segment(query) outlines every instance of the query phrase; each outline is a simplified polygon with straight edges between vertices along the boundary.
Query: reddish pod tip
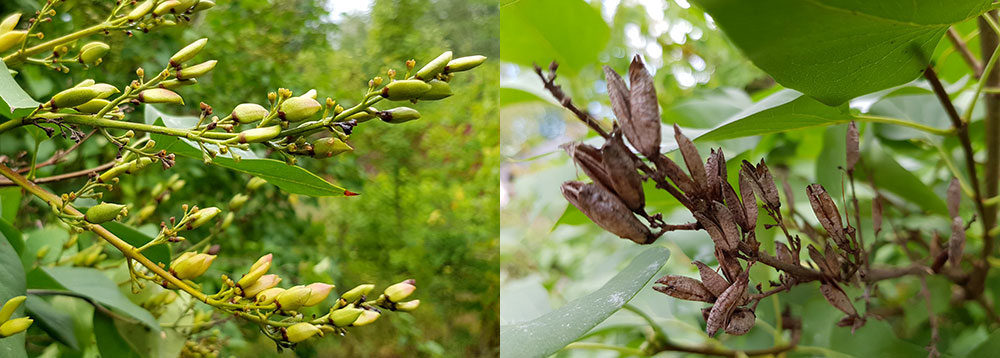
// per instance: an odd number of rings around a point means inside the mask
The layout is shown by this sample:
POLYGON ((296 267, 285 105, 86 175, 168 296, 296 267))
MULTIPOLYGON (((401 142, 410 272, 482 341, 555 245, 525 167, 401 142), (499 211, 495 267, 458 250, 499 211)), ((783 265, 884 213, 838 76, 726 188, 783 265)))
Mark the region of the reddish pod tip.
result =
POLYGON ((361 194, 353 192, 352 192, 348 190, 345 190, 344 193, 345 196, 357 196, 361 194))

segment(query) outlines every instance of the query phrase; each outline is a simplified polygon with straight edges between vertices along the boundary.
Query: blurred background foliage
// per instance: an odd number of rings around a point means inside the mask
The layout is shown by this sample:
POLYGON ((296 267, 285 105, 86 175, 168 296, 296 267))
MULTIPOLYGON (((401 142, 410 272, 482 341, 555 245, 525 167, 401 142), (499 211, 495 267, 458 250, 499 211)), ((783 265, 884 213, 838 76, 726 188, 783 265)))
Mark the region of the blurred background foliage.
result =
MULTIPOLYGON (((692 139, 783 88, 744 58, 704 12, 683 0, 501 0, 501 151, 505 161, 501 169, 501 325, 529 321, 598 289, 646 249, 601 230, 562 197, 558 188, 564 180, 587 180, 558 145, 581 140, 598 146, 602 141, 546 93, 531 67, 533 61, 546 69, 552 60, 560 62, 557 81, 576 103, 610 127, 611 110, 601 65, 625 74, 632 55, 641 55, 654 76, 662 112, 664 147, 673 146, 671 124, 678 123, 692 139), (558 17, 538 15, 549 13, 572 14, 558 17)), ((816 357, 923 356, 931 333, 917 278, 904 278, 881 283, 873 294, 880 299, 872 310, 886 319, 872 320, 855 334, 834 325, 840 317, 825 301, 814 283, 764 300, 757 310, 758 325, 745 336, 706 337, 700 304, 671 298, 645 287, 630 303, 653 318, 674 342, 691 346, 719 344, 736 349, 761 349, 774 345, 775 312, 787 306, 804 321, 801 345, 790 356, 816 357)), ((924 233, 949 232, 945 216, 922 213, 922 208, 939 204, 952 174, 946 166, 962 161, 954 138, 930 137, 901 127, 862 124, 862 151, 871 164, 899 180, 881 188, 901 210, 888 213, 893 230, 917 230, 924 233)), ((766 160, 778 181, 787 180, 796 195, 792 200, 799 209, 809 205, 803 189, 810 183, 822 183, 840 203, 846 124, 719 141, 695 141, 704 159, 710 147, 724 149, 732 179, 741 160, 766 160)), ((928 277, 934 311, 942 322, 939 350, 947 356, 968 356, 988 352, 994 327, 984 323, 989 316, 977 304, 949 305, 951 291, 946 281, 928 277)), ((947 127, 947 119, 926 83, 919 81, 855 99, 851 110, 897 117, 936 127, 947 127)), ((657 277, 667 274, 697 275, 692 259, 716 265, 708 235, 700 232, 670 232, 654 244, 671 248, 671 257, 657 277)), ((645 340, 649 324, 635 314, 622 309, 582 337, 582 341, 638 348, 645 340)), ((971 99, 969 70, 947 41, 941 41, 933 62, 961 109, 971 99)), ((693 221, 672 197, 650 186, 646 188, 647 211, 663 213, 668 222, 680 223, 693 221)), ((872 191, 859 183, 861 216, 867 242, 872 239, 870 213, 872 191)), ((874 259, 890 265, 908 262, 898 245, 879 245, 874 259)), ((615 357, 628 355, 608 350, 569 349, 556 353, 556 357, 615 357)), ((975 20, 955 26, 975 53, 979 53, 975 20)), ((755 266, 751 273, 754 283, 778 278, 771 270, 755 266)), ((773 250, 774 230, 758 230, 757 236, 766 250, 773 250)), ((994 272, 988 279, 989 293, 1000 291, 1000 281, 994 272)), ((982 128, 982 113, 975 112, 970 126, 982 128)), ((972 139, 976 150, 983 148, 982 135, 972 139)), ((847 294, 858 298, 862 290, 855 288, 847 294)), ((656 356, 686 356, 675 352, 656 356)))
MULTIPOLYGON (((229 229, 213 241, 223 248, 207 278, 241 270, 268 251, 275 254, 273 271, 286 279, 282 285, 332 280, 342 291, 368 281, 383 286, 408 278, 417 279, 421 308, 412 314, 390 314, 371 327, 352 330, 348 336, 314 340, 280 356, 321 357, 476 357, 497 355, 499 296, 497 256, 499 212, 496 202, 500 161, 498 120, 499 63, 491 60, 478 69, 458 75, 452 85, 456 95, 445 100, 417 104, 423 119, 400 126, 371 121, 356 129, 350 140, 356 152, 326 160, 301 159, 298 164, 362 196, 347 198, 312 198, 289 195, 270 185, 255 193, 229 229)), ((35 99, 43 99, 86 78, 118 85, 127 85, 140 65, 148 74, 163 67, 169 55, 193 40, 207 36, 211 41, 199 58, 220 60, 218 67, 195 86, 181 89, 187 105, 175 114, 196 114, 199 102, 210 104, 220 116, 242 102, 266 103, 266 93, 285 86, 298 94, 313 88, 347 107, 358 102, 370 78, 392 68, 405 73, 404 61, 413 57, 421 64, 450 49, 458 56, 480 54, 494 58, 499 54, 497 6, 489 0, 378 0, 366 2, 313 0, 227 0, 185 25, 129 36, 118 34, 100 39, 113 47, 102 65, 85 69, 76 67, 65 76, 36 66, 26 66, 16 78, 35 99)), ((150 189, 175 173, 188 184, 161 203, 141 228, 155 232, 157 222, 181 214, 180 204, 226 207, 230 197, 243 191, 249 176, 181 157, 170 171, 148 170, 125 179, 104 200, 135 204, 133 213, 151 200, 150 189)), ((228 321, 216 332, 224 342, 223 356, 270 356, 275 346, 250 324, 228 321)), ((115 2, 69 1, 60 6, 57 19, 41 28, 49 37, 101 20, 115 2)), ((39 177, 92 167, 113 160, 115 153, 102 138, 93 138, 64 163, 39 170, 39 177)), ((39 202, 24 201, 14 226, 37 229, 53 222, 39 202)), ((19 139, 4 138, 0 153, 35 153, 35 141, 26 135, 19 139)), ((0 3, 0 13, 35 12, 38 1, 16 0, 0 3)), ((72 143, 59 137, 40 143, 37 154, 43 159, 72 143)), ((39 333, 29 339, 29 352, 50 354, 52 341, 39 333)), ((84 183, 81 178, 48 186, 54 192, 67 192, 84 183)), ((63 347, 60 357, 91 356, 96 352, 71 352, 63 347)), ((187 239, 194 241, 208 232, 202 229, 187 239)))

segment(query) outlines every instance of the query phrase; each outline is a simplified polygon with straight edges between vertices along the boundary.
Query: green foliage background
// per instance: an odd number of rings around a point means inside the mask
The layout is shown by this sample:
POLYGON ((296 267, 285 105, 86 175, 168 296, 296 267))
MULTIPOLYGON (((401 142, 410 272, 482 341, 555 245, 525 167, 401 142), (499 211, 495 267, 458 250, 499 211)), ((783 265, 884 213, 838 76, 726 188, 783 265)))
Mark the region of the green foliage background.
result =
MULTIPOLYGON (((273 271, 286 279, 282 285, 330 280, 343 290, 371 281, 383 286, 408 278, 416 278, 421 308, 412 314, 388 314, 373 326, 354 330, 346 336, 314 340, 283 356, 320 357, 416 357, 496 356, 498 343, 499 284, 497 260, 499 150, 498 99, 499 64, 495 60, 455 78, 453 98, 415 105, 424 116, 418 121, 396 126, 374 121, 357 128, 350 140, 356 152, 322 161, 305 158, 298 164, 349 190, 362 193, 358 197, 317 199, 288 195, 269 185, 253 196, 232 227, 214 242, 223 245, 220 257, 206 277, 241 270, 263 253, 275 253, 273 271)), ((113 47, 102 65, 64 75, 29 66, 16 79, 38 100, 88 77, 122 86, 132 79, 134 68, 159 69, 171 54, 194 39, 210 37, 209 45, 198 58, 219 60, 219 65, 196 86, 180 90, 188 105, 177 114, 195 114, 199 102, 209 103, 219 115, 244 102, 266 103, 266 93, 284 86, 299 94, 311 88, 348 106, 358 101, 370 78, 392 68, 405 73, 404 60, 415 57, 420 64, 449 49, 457 56, 480 54, 493 58, 498 54, 496 3, 484 0, 377 0, 367 13, 350 14, 333 23, 329 14, 338 12, 338 5, 316 0, 246 1, 218 1, 218 6, 184 26, 127 37, 119 35, 104 38, 113 47)), ((151 187, 176 172, 188 184, 160 206, 146 227, 180 213, 180 204, 224 207, 231 196, 242 191, 249 176, 183 158, 168 172, 157 168, 123 180, 121 187, 104 200, 140 204, 149 202, 151 187)), ((256 356, 274 351, 274 345, 250 325, 228 322, 219 328, 226 343, 222 356, 256 356)), ((60 7, 60 17, 42 29, 53 34, 100 19, 114 2, 70 1, 60 7)), ((38 177, 95 166, 112 159, 115 153, 96 137, 63 164, 39 170, 38 177)), ((50 221, 43 207, 24 199, 15 225, 31 235, 29 227, 50 221)), ((34 141, 27 134, 20 140, 6 140, 0 144, 0 153, 35 152, 34 141)), ((37 356, 52 342, 33 327, 28 352, 37 356)), ((0 13, 34 11, 34 0, 0 3, 0 13)), ((37 152, 40 159, 72 143, 60 138, 43 142, 37 152)), ((49 186, 58 193, 75 189, 82 179, 49 186)), ((88 356, 92 353, 62 353, 62 357, 88 356)))

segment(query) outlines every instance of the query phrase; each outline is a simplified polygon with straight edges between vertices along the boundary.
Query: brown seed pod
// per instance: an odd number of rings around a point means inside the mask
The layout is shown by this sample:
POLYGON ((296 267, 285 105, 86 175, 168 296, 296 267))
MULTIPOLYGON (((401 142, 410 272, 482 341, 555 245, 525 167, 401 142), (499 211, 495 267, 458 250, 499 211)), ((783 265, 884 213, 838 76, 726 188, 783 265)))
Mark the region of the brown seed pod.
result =
POLYGON ((859 134, 856 122, 852 121, 848 127, 846 138, 846 164, 848 172, 852 172, 859 158, 859 134))
POLYGON ((680 127, 675 124, 674 129, 675 134, 674 136, 690 175, 697 187, 700 193, 707 193, 709 184, 704 164, 699 153, 694 145, 681 131, 680 127))
POLYGON ((960 265, 965 244, 966 238, 963 222, 960 217, 954 217, 952 220, 952 232, 948 246, 948 260, 950 265, 957 268, 960 265))
POLYGON ((563 183, 561 190, 565 198, 599 226, 612 233, 640 244, 648 244, 653 242, 657 237, 644 225, 640 222, 617 196, 599 186, 575 181, 570 181, 563 183))
POLYGON ((739 180, 740 192, 742 199, 742 203, 744 208, 744 212, 746 216, 747 231, 753 231, 756 227, 759 211, 757 200, 755 196, 753 186, 750 177, 744 174, 745 170, 740 170, 739 175, 739 180))
POLYGON ((820 223, 827 231, 837 245, 846 250, 849 244, 846 237, 839 212, 835 203, 823 187, 818 184, 812 184, 807 187, 807 193, 810 203, 817 218, 820 223))
POLYGON ((629 94, 629 118, 622 120, 622 128, 630 143, 641 153, 648 158, 660 155, 660 131, 661 123, 659 111, 659 105, 656 95, 654 82, 652 77, 646 70, 641 58, 637 54, 629 66, 629 74, 631 86, 629 94))
POLYGON ((715 301, 715 296, 699 281, 693 278, 676 275, 666 275, 655 282, 665 286, 654 286, 653 289, 673 297, 680 299, 694 301, 699 301, 711 303, 715 301))
POLYGON ((714 336, 718 330, 724 327, 738 304, 742 302, 748 286, 748 277, 749 271, 747 271, 737 277, 734 283, 722 293, 716 301, 710 312, 707 320, 706 331, 709 336, 714 336))
POLYGON ((642 180, 637 170, 637 166, 628 148, 626 147, 620 131, 616 130, 602 148, 601 152, 605 170, 608 174, 612 188, 627 207, 634 212, 642 212, 645 205, 645 199, 642 184, 642 180))
POLYGON ((612 181, 603 163, 603 156, 600 150, 590 145, 578 142, 563 144, 562 147, 574 161, 594 183, 609 191, 613 192, 612 181))
POLYGON ((960 208, 961 190, 958 179, 957 178, 953 178, 950 183, 947 190, 947 207, 951 218, 959 217, 960 213, 959 210, 960 208))
POLYGON ((763 158, 756 166, 745 160, 742 163, 741 175, 745 171, 758 196, 767 204, 773 208, 779 208, 781 204, 776 185, 763 158))
POLYGON ((798 265, 798 259, 794 255, 790 249, 782 242, 775 242, 776 248, 776 252, 777 258, 781 261, 789 264, 798 265))
POLYGON ((720 274, 703 263, 699 261, 692 261, 698 268, 701 279, 704 285, 713 296, 718 297, 730 286, 730 283, 720 274))
POLYGON ((883 209, 880 197, 876 196, 872 201, 872 208, 873 228, 874 234, 877 236, 881 230, 883 215, 882 217, 883 209))
POLYGON ((739 263, 739 260, 730 254, 716 247, 714 252, 715 256, 719 262, 721 268, 724 275, 728 281, 733 282, 739 277, 743 270, 739 263))
POLYGON ((664 175, 668 178, 682 191, 687 194, 689 194, 697 192, 697 187, 693 180, 688 176, 680 166, 670 159, 662 155, 657 162, 657 169, 663 172, 664 175))
POLYGON ((830 304, 850 316, 856 316, 857 313, 846 293, 838 286, 832 283, 823 283, 820 288, 823 295, 830 304))
POLYGON ((747 217, 745 208, 740 200, 739 196, 735 191, 731 184, 727 182, 723 182, 721 186, 726 207, 733 213, 733 218, 739 226, 745 232, 749 232, 752 230, 747 221, 747 217))
POLYGON ((727 252, 731 252, 737 248, 733 243, 727 239, 726 235, 719 224, 711 218, 698 212, 692 213, 695 218, 708 233, 715 244, 717 248, 727 252))
POLYGON ((730 315, 729 320, 725 328, 725 333, 732 335, 742 335, 747 333, 755 324, 756 317, 754 312, 750 308, 739 307, 730 315))
POLYGON ((731 212, 726 206, 719 202, 713 202, 714 208, 714 213, 716 218, 728 244, 728 247, 734 250, 738 250, 738 245, 741 240, 740 230, 735 221, 731 212))
POLYGON ((725 159, 721 149, 717 151, 713 150, 712 149, 706 163, 705 168, 707 176, 708 189, 707 194, 711 200, 719 201, 723 201, 722 191, 723 189, 723 183, 726 183, 726 175, 725 159))
POLYGON ((630 121, 629 94, 629 90, 620 75, 607 65, 603 67, 610 100, 612 106, 612 110, 619 122, 624 123, 630 121))
POLYGON ((810 257, 824 275, 831 278, 835 278, 839 276, 837 266, 831 265, 827 259, 827 257, 812 245, 808 245, 808 252, 810 257))

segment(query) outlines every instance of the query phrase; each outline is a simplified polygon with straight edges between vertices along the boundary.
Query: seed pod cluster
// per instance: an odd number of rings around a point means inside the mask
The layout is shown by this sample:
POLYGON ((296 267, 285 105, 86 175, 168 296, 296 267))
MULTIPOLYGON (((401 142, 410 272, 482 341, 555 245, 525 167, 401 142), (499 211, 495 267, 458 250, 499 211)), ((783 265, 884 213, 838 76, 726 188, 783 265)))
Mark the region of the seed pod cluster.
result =
POLYGON ((0 22, 0 53, 7 51, 24 42, 27 36, 27 31, 23 30, 14 30, 16 27, 21 17, 21 13, 15 13, 10 15, 9 15, 0 22))

